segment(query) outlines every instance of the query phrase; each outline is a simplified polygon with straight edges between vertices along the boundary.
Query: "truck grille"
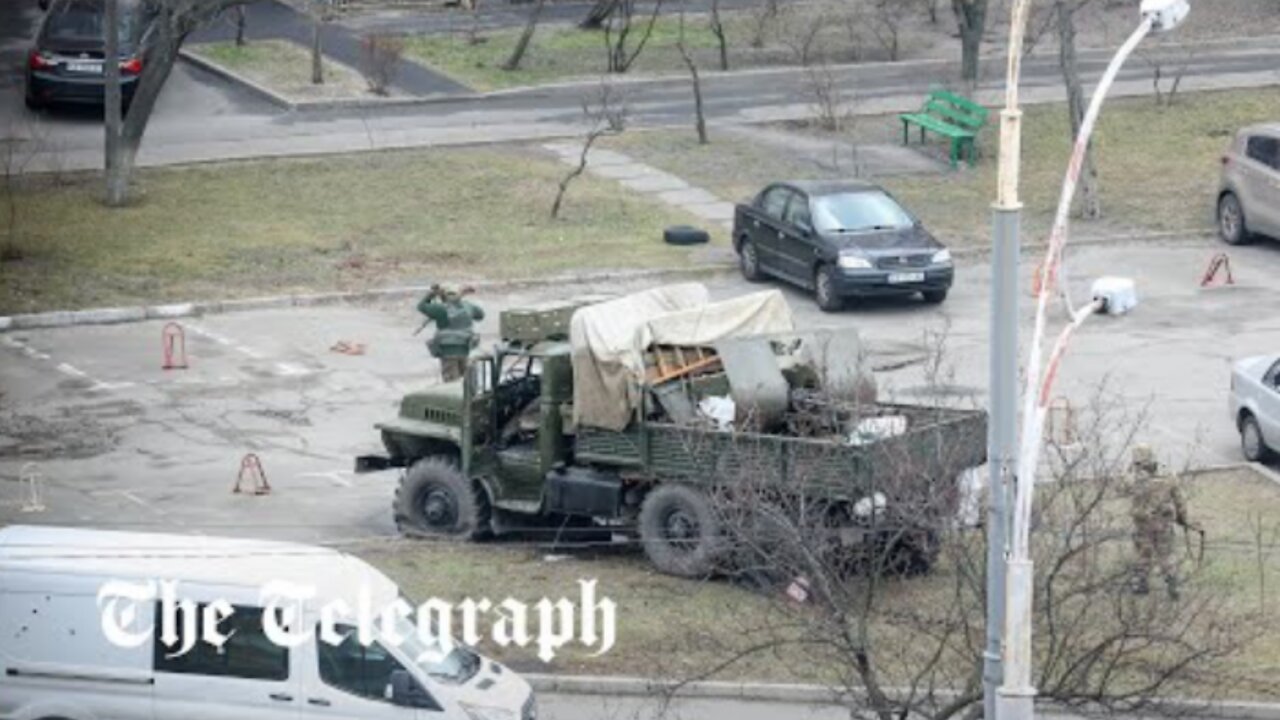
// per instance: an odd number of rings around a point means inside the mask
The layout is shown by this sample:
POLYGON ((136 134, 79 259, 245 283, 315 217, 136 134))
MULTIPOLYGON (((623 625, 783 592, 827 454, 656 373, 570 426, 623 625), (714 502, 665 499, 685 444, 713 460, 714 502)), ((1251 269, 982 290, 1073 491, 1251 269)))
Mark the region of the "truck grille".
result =
POLYGON ((932 254, 915 254, 913 255, 894 255, 881 257, 877 261, 877 267, 883 269, 922 268, 928 266, 931 262, 932 254))
POLYGON ((430 422, 434 422, 446 425, 456 425, 460 424, 457 413, 431 408, 424 409, 423 419, 430 422))

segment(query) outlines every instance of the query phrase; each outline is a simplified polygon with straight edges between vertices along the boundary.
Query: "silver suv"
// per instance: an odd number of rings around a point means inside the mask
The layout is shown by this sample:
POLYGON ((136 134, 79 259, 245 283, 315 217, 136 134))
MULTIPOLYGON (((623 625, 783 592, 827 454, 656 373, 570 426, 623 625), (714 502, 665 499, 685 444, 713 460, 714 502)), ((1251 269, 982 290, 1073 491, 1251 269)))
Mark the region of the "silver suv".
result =
POLYGON ((1280 123, 1267 123, 1244 128, 1237 133, 1222 161, 1222 171, 1217 210, 1219 234, 1225 242, 1234 245, 1248 243, 1256 234, 1280 239, 1280 123))

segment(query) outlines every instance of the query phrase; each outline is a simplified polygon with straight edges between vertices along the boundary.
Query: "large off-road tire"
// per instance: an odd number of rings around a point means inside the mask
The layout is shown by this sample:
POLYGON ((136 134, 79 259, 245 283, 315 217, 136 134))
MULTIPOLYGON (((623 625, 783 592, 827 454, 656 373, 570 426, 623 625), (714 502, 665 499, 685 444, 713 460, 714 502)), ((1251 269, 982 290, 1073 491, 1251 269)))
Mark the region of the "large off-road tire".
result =
POLYGON ((1218 203, 1217 216, 1219 234, 1222 240, 1230 245, 1241 245, 1248 244, 1252 239, 1252 234, 1248 231, 1243 207, 1235 193, 1228 192, 1223 194, 1218 203))
POLYGON ((398 530, 405 536, 465 540, 483 540, 491 535, 490 517, 491 508, 484 490, 465 478, 452 458, 436 456, 417 460, 403 476, 393 502, 394 517, 398 530))
POLYGON ((829 264, 819 265, 815 272, 814 281, 815 299, 819 308, 825 312, 837 312, 844 307, 845 301, 836 291, 837 280, 835 267, 829 264))
POLYGON ((725 546, 721 525, 708 496, 700 490, 685 485, 665 484, 651 491, 642 504, 639 519, 639 530, 646 554, 657 569, 667 574, 690 578, 704 578, 716 571, 723 558, 725 546))
POLYGON ((1270 460, 1275 455, 1266 443, 1256 418, 1247 413, 1240 421, 1240 428, 1242 453, 1248 462, 1264 462, 1270 460))
POLYGON ((758 251, 755 245, 750 239, 744 238, 741 242, 738 249, 740 271, 745 279, 750 282, 760 282, 765 278, 760 266, 758 251))

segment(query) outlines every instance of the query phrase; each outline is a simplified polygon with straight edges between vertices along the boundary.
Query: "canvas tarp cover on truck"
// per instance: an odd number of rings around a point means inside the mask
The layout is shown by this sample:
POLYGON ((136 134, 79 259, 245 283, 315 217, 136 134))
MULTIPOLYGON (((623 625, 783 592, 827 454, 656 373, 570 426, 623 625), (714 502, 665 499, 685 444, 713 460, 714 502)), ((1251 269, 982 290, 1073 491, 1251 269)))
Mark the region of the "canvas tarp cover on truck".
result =
POLYGON ((714 303, 710 302, 706 288, 697 282, 662 287, 579 309, 572 318, 570 333, 574 371, 574 420, 577 424, 616 430, 625 428, 639 404, 638 386, 644 375, 644 352, 652 344, 709 346, 722 339, 752 335, 789 332, 794 329, 790 309, 780 291, 772 290, 714 303))

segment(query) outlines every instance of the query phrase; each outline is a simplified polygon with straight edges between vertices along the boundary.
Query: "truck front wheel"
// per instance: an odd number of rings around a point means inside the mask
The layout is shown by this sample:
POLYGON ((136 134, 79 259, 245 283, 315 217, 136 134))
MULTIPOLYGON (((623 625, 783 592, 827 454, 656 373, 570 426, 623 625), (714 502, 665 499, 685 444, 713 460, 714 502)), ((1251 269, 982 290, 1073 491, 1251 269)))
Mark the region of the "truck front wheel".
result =
POLYGON ((700 490, 684 485, 664 484, 650 492, 642 504, 639 519, 640 535, 647 555, 652 563, 662 572, 680 577, 695 578, 706 577, 716 570, 723 556, 725 545, 721 526, 708 496, 700 490))
POLYGON ((490 506, 484 491, 471 483, 461 472, 452 458, 428 457, 415 462, 402 478, 393 502, 394 517, 398 530, 405 536, 480 540, 490 535, 490 506))

